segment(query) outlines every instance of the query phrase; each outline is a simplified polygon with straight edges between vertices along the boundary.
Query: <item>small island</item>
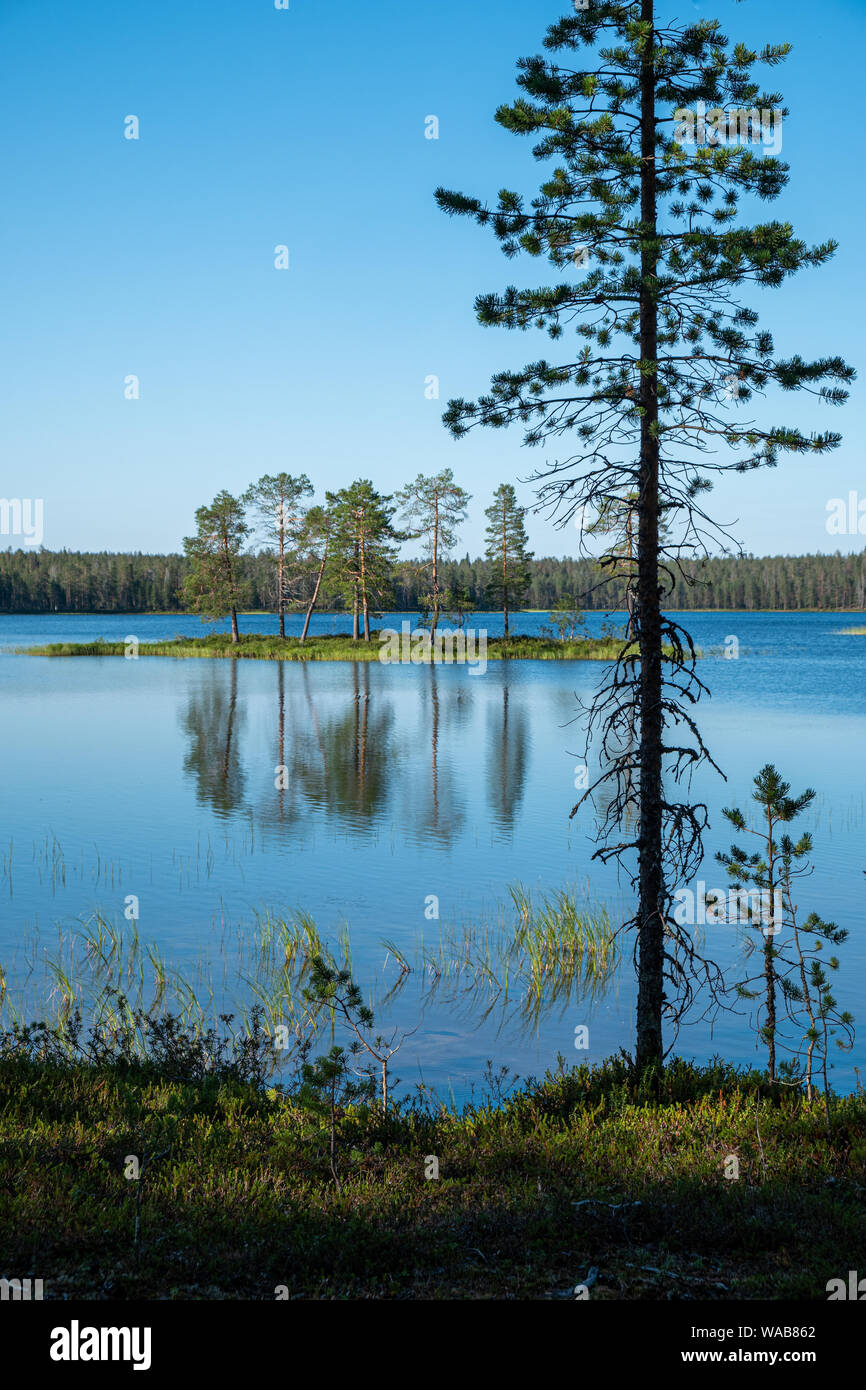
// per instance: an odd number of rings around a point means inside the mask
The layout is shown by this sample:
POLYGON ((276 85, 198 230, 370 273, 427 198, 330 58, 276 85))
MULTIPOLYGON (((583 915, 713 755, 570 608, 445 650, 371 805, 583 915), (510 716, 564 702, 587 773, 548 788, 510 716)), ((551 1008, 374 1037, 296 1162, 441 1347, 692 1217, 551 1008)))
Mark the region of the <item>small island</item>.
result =
POLYGON ((409 652, 396 657, 389 652, 389 630, 373 630, 369 640, 355 640, 347 634, 319 635, 305 639, 259 634, 241 634, 235 643, 229 633, 211 634, 197 638, 178 636, 170 640, 145 643, 99 641, 79 643, 56 643, 21 649, 26 655, 53 657, 119 657, 154 656, 184 658, 243 658, 292 661, 350 661, 423 664, 464 664, 476 668, 486 660, 518 659, 531 660, 616 660, 626 648, 626 640, 613 637, 562 639, 544 636, 488 637, 482 633, 455 630, 436 633, 437 641, 428 641, 426 649, 414 637, 409 652))

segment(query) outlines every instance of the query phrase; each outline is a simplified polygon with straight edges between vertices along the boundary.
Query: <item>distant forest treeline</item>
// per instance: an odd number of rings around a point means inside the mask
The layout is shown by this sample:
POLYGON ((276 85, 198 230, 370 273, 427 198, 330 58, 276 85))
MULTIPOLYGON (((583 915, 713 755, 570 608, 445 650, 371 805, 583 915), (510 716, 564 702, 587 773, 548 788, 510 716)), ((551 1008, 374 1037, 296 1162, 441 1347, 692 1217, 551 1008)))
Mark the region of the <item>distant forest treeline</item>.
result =
MULTIPOLYGON (((180 592, 190 564, 183 555, 163 555, 33 551, 20 549, 0 551, 0 611, 7 613, 186 611, 180 592)), ((676 609, 866 609, 866 551, 852 554, 712 559, 692 567, 699 582, 691 586, 680 578, 665 606, 676 609)), ((613 580, 598 588, 602 576, 592 559, 546 558, 530 561, 531 583, 522 606, 531 609, 551 609, 565 597, 582 609, 622 609, 625 604, 624 580, 613 580)), ((442 584, 453 589, 463 588, 476 608, 484 609, 491 562, 467 558, 442 562, 442 584)), ((241 563, 250 586, 252 608, 268 610, 275 606, 272 556, 246 555, 241 563)), ((429 585, 415 561, 397 562, 392 577, 393 608, 412 611, 429 585)))

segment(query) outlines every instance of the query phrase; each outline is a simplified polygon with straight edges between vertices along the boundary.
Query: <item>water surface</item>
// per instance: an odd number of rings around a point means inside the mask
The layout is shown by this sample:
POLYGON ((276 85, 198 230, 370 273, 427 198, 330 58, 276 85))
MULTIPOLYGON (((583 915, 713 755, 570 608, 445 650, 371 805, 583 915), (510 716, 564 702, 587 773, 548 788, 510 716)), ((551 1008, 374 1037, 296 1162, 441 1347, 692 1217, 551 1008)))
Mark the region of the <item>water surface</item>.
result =
MULTIPOLYGON (((48 956, 59 934, 98 911, 121 924, 128 894, 139 898, 139 937, 191 971, 208 957, 230 995, 243 995, 243 944, 262 915, 305 910, 334 944, 347 926, 355 975, 378 1001, 399 975, 388 941, 409 959, 455 925, 509 919, 507 887, 517 881, 536 891, 571 885, 621 919, 631 901, 628 884, 593 860, 593 821, 587 809, 569 821, 583 741, 576 697, 589 698, 602 669, 594 662, 491 662, 483 676, 455 666, 99 658, 55 660, 10 654, 8 649, 48 642, 162 638, 205 631, 195 617, 58 615, 0 617, 0 678, 5 716, 3 876, 0 882, 0 960, 7 972, 10 998, 35 1000, 43 986, 32 954, 48 956), (275 787, 276 768, 286 767, 285 787, 275 787)), ((720 808, 749 801, 751 778, 762 764, 773 760, 797 790, 811 784, 819 795, 803 823, 815 836, 815 872, 802 886, 800 905, 850 928, 836 992, 841 1003, 862 1015, 866 967, 863 915, 866 638, 841 635, 863 615, 705 613, 681 615, 705 655, 700 670, 713 695, 699 707, 699 725, 727 780, 702 772, 694 789, 711 810, 703 878, 722 884, 713 855, 730 844, 720 808), (738 660, 723 655, 731 637, 739 642, 738 660)), ((471 993, 460 1004, 425 994, 417 973, 381 1012, 381 1021, 415 1029, 399 1056, 398 1075, 465 1096, 489 1058, 522 1074, 542 1072, 558 1056, 597 1060, 632 1042, 634 985, 628 961, 601 997, 562 1000, 528 1030, 494 1012, 485 1023, 471 993), (590 1052, 574 1051, 574 1030, 590 1024, 590 1052)), ((683 1029, 677 1050, 703 1059, 718 1051, 741 1062, 761 1060, 744 1017, 683 1029)), ((719 926, 706 943, 717 960, 732 969, 738 949, 733 928, 719 926)), ((862 1040, 836 1063, 835 1084, 848 1087, 865 1054, 862 1040)), ((521 614, 516 630, 537 633, 548 615, 521 614)), ((275 620, 246 615, 243 631, 275 631, 275 620)), ((474 614, 473 626, 498 633, 502 617, 474 614)), ((346 620, 321 615, 315 630, 345 630, 346 620)), ((398 628, 405 615, 390 615, 382 624, 398 628)), ((590 614, 589 628, 599 632, 603 616, 590 614)))

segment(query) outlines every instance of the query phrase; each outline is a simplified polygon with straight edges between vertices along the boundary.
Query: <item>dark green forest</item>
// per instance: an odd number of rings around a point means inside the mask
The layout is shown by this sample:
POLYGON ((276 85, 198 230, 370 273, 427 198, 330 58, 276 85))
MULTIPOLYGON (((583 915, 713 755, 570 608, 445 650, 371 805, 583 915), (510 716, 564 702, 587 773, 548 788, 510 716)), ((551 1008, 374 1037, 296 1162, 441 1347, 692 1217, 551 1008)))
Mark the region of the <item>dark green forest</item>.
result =
MULTIPOLYGON (((33 551, 20 549, 0 552, 0 611, 5 613, 78 612, 185 612, 181 592, 189 561, 180 554, 164 555, 33 551)), ((852 554, 768 557, 716 558, 693 566, 694 584, 679 578, 668 606, 677 609, 866 609, 866 551, 852 554)), ((624 579, 605 580, 592 559, 544 558, 530 561, 531 582, 523 607, 544 610, 568 599, 581 609, 622 609, 625 603, 624 579)), ((486 608, 490 562, 467 557, 442 563, 443 585, 454 593, 462 593, 465 605, 486 608)), ((267 553, 242 557, 251 609, 271 610, 275 604, 273 560, 267 553)), ((427 587, 424 570, 416 561, 397 562, 391 577, 391 600, 395 610, 413 611, 427 587)))

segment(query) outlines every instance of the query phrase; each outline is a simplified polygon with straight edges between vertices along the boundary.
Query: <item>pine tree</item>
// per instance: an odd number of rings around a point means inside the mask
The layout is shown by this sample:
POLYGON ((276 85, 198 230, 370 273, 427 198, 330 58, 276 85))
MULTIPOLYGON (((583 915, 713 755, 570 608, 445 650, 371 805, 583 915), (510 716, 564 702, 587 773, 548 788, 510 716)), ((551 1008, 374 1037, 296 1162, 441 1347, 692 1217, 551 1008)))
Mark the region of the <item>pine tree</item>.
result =
POLYGON ((291 573, 288 561, 294 558, 304 523, 303 497, 313 495, 313 486, 305 473, 296 478, 285 472, 271 475, 264 475, 247 489, 243 497, 243 502, 254 510, 259 536, 269 553, 276 553, 276 601, 279 637, 285 639, 285 615, 287 602, 297 584, 298 573, 291 573))
MULTIPOLYGON (((828 1067, 830 1037, 841 1029, 845 1040, 837 1039, 837 1046, 847 1050, 853 1039, 853 1017, 846 1011, 839 1011, 831 991, 828 970, 838 970, 839 962, 833 955, 823 962, 822 945, 841 946, 849 932, 813 912, 803 917, 794 898, 796 881, 812 873, 809 857, 813 847, 810 833, 804 832, 795 842, 784 828, 811 806, 816 794, 811 788, 792 798, 789 784, 770 763, 755 776, 753 799, 760 808, 761 825, 755 830, 738 808, 724 809, 724 815, 737 831, 758 837, 761 847, 750 854, 737 844, 716 856, 737 888, 735 918, 748 930, 760 932, 764 938, 762 975, 738 981, 735 987, 740 998, 755 999, 762 988, 759 1035, 768 1048, 768 1074, 771 1082, 777 1079, 777 1050, 782 1047, 791 1055, 779 1065, 778 1072, 787 1079, 801 1079, 811 1100, 815 1070, 822 1068, 828 1129, 830 1124, 828 1067), (794 1037, 785 1037, 785 1023, 794 1025, 794 1037), (740 909, 742 896, 746 898, 745 914, 740 909)), ((716 919, 731 920, 729 909, 713 908, 716 919)))
POLYGON ((509 615, 521 602, 530 583, 530 562, 532 558, 524 525, 525 509, 518 505, 514 488, 509 484, 501 484, 494 494, 494 502, 484 510, 489 522, 486 531, 486 557, 492 567, 487 589, 489 598, 502 606, 504 621, 504 636, 509 637, 509 615))
POLYGON ((326 494, 334 523, 331 543, 335 586, 353 605, 353 641, 359 639, 359 615, 363 613, 364 641, 371 641, 370 610, 374 600, 382 601, 390 586, 391 575, 396 557, 396 544, 405 537, 391 525, 395 510, 391 497, 381 495, 369 480, 360 479, 336 493, 326 494))
POLYGON ((706 812, 662 785, 664 772, 675 782, 711 759, 690 711, 703 690, 689 633, 663 613, 677 574, 687 579, 689 559, 702 555, 713 525, 699 503, 713 472, 774 466, 783 452, 819 455, 838 446, 840 436, 742 418, 751 401, 767 389, 808 390, 830 404, 842 404, 854 373, 839 357, 781 359, 753 309, 737 299, 740 286, 775 288, 802 268, 821 266, 834 254, 834 241, 810 248, 783 222, 737 225, 740 195, 772 201, 784 190, 789 171, 779 159, 755 153, 766 111, 772 121, 786 116, 779 94, 761 92, 751 73, 758 60, 772 68, 789 53, 789 45, 767 45, 760 54, 728 40, 715 19, 663 23, 660 0, 592 0, 591 5, 552 24, 544 42, 549 55, 520 60, 518 82, 524 94, 495 114, 504 129, 537 138, 532 153, 547 166, 543 184, 528 210, 520 193, 504 189, 492 208, 474 197, 439 189, 436 198, 446 213, 467 215, 492 228, 507 255, 546 256, 556 275, 550 286, 480 295, 475 304, 480 323, 524 330, 538 326, 556 341, 576 332, 578 343, 557 365, 540 359, 519 371, 500 371, 479 401, 452 400, 444 419, 458 437, 476 426, 524 425, 526 445, 565 444, 564 456, 538 473, 540 499, 564 525, 579 508, 592 516, 610 496, 636 495, 637 553, 632 579, 639 657, 624 648, 589 713, 589 733, 624 749, 602 773, 616 788, 601 819, 599 857, 627 862, 636 855, 638 995, 635 1060, 640 1071, 662 1062, 662 1016, 682 1018, 694 993, 694 979, 719 987, 719 971, 696 954, 690 936, 669 926, 673 887, 692 878, 701 861, 706 812), (716 110, 734 106, 750 143, 706 141, 706 123, 691 145, 688 115, 700 100, 716 110), (640 814, 635 836, 621 833, 633 782, 638 786, 640 814), (733 450, 733 462, 715 457, 719 445, 733 450), (671 539, 660 538, 661 517, 671 526, 671 539))
POLYGON ((440 563, 443 556, 455 546, 459 527, 465 520, 470 494, 456 484, 451 469, 446 469, 436 475, 426 476, 419 474, 415 481, 394 494, 412 539, 422 537, 425 556, 425 568, 429 568, 431 589, 428 598, 432 613, 431 634, 436 632, 442 605, 442 585, 440 581, 440 563))
POLYGON ((248 586, 242 575, 240 560, 242 549, 249 534, 242 501, 223 489, 210 505, 198 508, 195 514, 197 536, 184 538, 184 549, 191 566, 184 587, 184 595, 191 608, 205 618, 216 619, 229 615, 231 619, 232 643, 237 644, 239 640, 237 613, 247 598, 248 586))

